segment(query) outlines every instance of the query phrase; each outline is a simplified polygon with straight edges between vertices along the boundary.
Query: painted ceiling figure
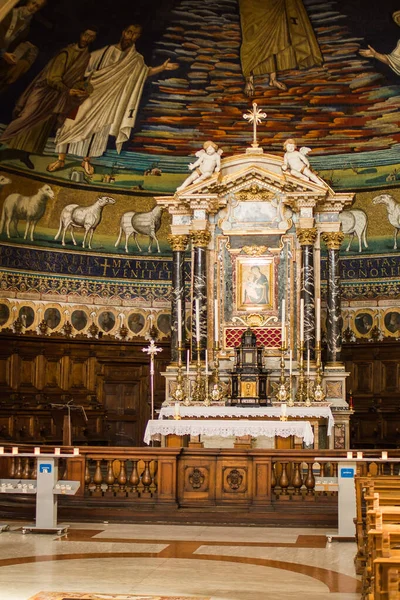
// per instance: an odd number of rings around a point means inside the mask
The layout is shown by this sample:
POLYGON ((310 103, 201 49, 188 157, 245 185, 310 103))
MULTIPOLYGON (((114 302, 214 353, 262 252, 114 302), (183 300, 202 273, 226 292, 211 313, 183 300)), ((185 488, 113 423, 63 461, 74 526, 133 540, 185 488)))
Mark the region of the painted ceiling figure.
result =
MULTIPOLYGON (((377 51, 369 45, 367 49, 361 49, 359 52, 360 55, 367 58, 374 58, 383 63, 387 65, 398 75, 400 75, 400 39, 396 46, 391 53, 387 54, 383 54, 377 51)), ((395 12, 392 16, 395 23, 400 27, 400 10, 395 12)))
POLYGON ((146 66, 142 55, 136 50, 135 43, 141 34, 141 25, 131 24, 123 30, 119 43, 103 48, 92 53, 87 73, 93 92, 88 99, 83 102, 74 118, 67 120, 57 133, 56 140, 56 148, 59 155, 58 159, 47 167, 48 171, 55 171, 64 167, 67 152, 82 157, 82 165, 88 176, 94 174, 94 168, 90 161, 92 157, 101 157, 107 147, 109 136, 114 136, 117 152, 121 151, 123 143, 127 141, 135 122, 145 81, 150 76, 169 70, 177 69, 178 65, 167 60, 159 67, 150 67, 146 66))
POLYGON ((27 40, 33 15, 43 8, 47 0, 28 0, 26 4, 12 9, 0 23, 0 92, 5 90, 9 85, 13 83, 29 70, 36 59, 38 54, 38 49, 27 40))
POLYGON ((84 74, 90 58, 88 47, 96 38, 96 32, 94 28, 88 28, 80 34, 79 41, 64 48, 52 59, 33 81, 18 100, 14 112, 15 118, 8 126, 0 138, 0 142, 5 142, 8 147, 38 154, 43 152, 48 138, 57 121, 62 122, 66 117, 83 99, 87 97, 89 92, 84 82, 84 74))
POLYGON ((254 76, 269 74, 269 85, 280 90, 286 90, 287 86, 277 78, 277 74, 285 70, 298 69, 305 69, 323 64, 322 55, 314 32, 302 0, 239 0, 240 15, 242 32, 241 59, 243 74, 246 80, 245 93, 249 96, 254 96, 254 76))

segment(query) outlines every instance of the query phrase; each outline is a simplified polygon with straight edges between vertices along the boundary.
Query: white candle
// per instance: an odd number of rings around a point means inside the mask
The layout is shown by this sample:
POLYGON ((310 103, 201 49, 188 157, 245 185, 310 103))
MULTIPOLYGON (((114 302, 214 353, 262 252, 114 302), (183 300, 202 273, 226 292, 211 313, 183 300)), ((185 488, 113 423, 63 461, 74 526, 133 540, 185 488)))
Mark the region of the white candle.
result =
POLYGON ((180 298, 177 301, 177 314, 178 312, 177 327, 178 329, 177 334, 178 346, 180 347, 182 343, 182 302, 180 298))
POLYGON ((347 459, 352 459, 353 457, 353 452, 347 452, 347 459))
POLYGON ((281 414, 282 416, 286 416, 287 412, 287 408, 286 403, 282 403, 281 406, 281 414))
POLYGON ((316 343, 320 342, 321 338, 321 300, 319 296, 316 300, 316 343))
POLYGON ((218 303, 218 299, 215 299, 214 302, 214 339, 217 344, 219 341, 219 318, 218 303))
POLYGON ((195 312, 196 322, 195 320, 196 328, 196 342, 199 347, 200 343, 200 302, 199 298, 195 298, 195 312))
POLYGON ((310 375, 310 349, 308 349, 307 352, 307 376, 309 379, 310 375))
POLYGON ((382 451, 382 452, 381 456, 382 460, 387 460, 388 458, 388 452, 386 451, 382 451))
POLYGON ((291 378, 292 375, 292 350, 290 350, 289 353, 289 374, 291 378))
POLYGON ((285 324, 286 320, 285 309, 285 300, 283 297, 282 302, 281 308, 282 318, 282 347, 285 347, 286 339, 286 333, 285 324))
POLYGON ((300 343, 304 342, 304 300, 302 297, 300 300, 300 343))
POLYGON ((190 361, 189 348, 187 351, 186 364, 187 377, 188 375, 189 377, 190 367, 190 361))
POLYGON ((17 453, 18 455, 18 447, 13 447, 12 450, 12 454, 16 455, 17 453))
POLYGON ((35 455, 39 455, 40 453, 40 447, 35 447, 34 449, 34 453, 35 455))
POLYGON ((363 453, 361 452, 357 452, 357 459, 363 459, 363 453))
POLYGON ((180 406, 178 402, 176 402, 175 405, 175 416, 180 416, 180 406))
POLYGON ((61 453, 61 452, 60 448, 55 448, 54 450, 54 454, 56 455, 60 455, 61 453))
POLYGON ((73 451, 73 455, 75 455, 75 456, 80 454, 80 452, 79 448, 74 448, 73 451))

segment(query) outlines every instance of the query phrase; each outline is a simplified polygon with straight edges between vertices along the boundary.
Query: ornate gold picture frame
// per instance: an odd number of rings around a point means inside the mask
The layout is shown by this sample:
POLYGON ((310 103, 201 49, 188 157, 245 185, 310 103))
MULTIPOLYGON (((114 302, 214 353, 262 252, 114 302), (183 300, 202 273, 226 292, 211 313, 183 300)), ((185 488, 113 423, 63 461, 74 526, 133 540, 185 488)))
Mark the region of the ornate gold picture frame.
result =
POLYGON ((236 306, 238 311, 264 311, 273 308, 274 290, 274 267, 273 258, 261 256, 256 257, 242 256, 238 256, 236 263, 236 306))

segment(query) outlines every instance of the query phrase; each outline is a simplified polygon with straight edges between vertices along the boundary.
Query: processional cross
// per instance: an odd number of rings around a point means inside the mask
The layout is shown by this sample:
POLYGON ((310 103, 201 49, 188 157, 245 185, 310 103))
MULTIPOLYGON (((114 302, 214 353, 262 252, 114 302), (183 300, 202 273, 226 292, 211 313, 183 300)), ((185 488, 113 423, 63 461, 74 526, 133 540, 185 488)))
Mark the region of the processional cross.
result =
POLYGON ((262 120, 266 118, 267 114, 259 109, 257 103, 253 101, 253 109, 248 111, 247 113, 243 115, 243 118, 253 124, 253 139, 252 148, 258 148, 259 145, 257 141, 257 125, 262 123, 262 120))
POLYGON ((148 347, 142 348, 142 352, 147 353, 150 357, 150 380, 151 402, 151 419, 154 420, 154 359, 157 354, 162 351, 162 348, 157 347, 153 339, 151 339, 148 347))

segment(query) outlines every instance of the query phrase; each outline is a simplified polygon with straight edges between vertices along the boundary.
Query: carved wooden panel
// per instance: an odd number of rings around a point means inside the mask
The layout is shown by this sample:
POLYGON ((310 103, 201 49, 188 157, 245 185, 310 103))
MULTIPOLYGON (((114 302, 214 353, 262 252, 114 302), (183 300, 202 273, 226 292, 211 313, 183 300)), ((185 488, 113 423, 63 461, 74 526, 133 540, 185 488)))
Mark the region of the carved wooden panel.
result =
POLYGON ((373 377, 374 369, 373 361, 361 361, 354 363, 353 371, 353 388, 352 386, 353 393, 368 394, 372 394, 374 381, 373 377))
POLYGON ((247 503, 251 495, 251 485, 248 484, 252 479, 252 462, 240 460, 230 459, 226 457, 225 460, 218 461, 217 466, 217 479, 216 492, 217 502, 222 504, 226 503, 239 502, 247 503))
POLYGON ((34 383, 35 371, 35 362, 34 358, 28 357, 30 358, 21 359, 20 363, 19 374, 19 382, 21 386, 27 385, 33 387, 34 383))
POLYGON ((209 458, 185 457, 179 464, 179 470, 178 474, 179 488, 178 492, 179 502, 182 506, 194 506, 206 503, 211 504, 215 504, 215 461, 213 456, 209 458))
POLYGON ((387 392, 400 392, 400 364, 398 360, 386 360, 381 362, 382 377, 381 384, 381 390, 387 392))
POLYGON ((0 386, 6 386, 8 383, 8 362, 6 358, 0 358, 0 386))
POLYGON ((47 359, 45 363, 44 370, 44 388, 61 388, 60 384, 61 366, 59 360, 53 360, 47 359))

